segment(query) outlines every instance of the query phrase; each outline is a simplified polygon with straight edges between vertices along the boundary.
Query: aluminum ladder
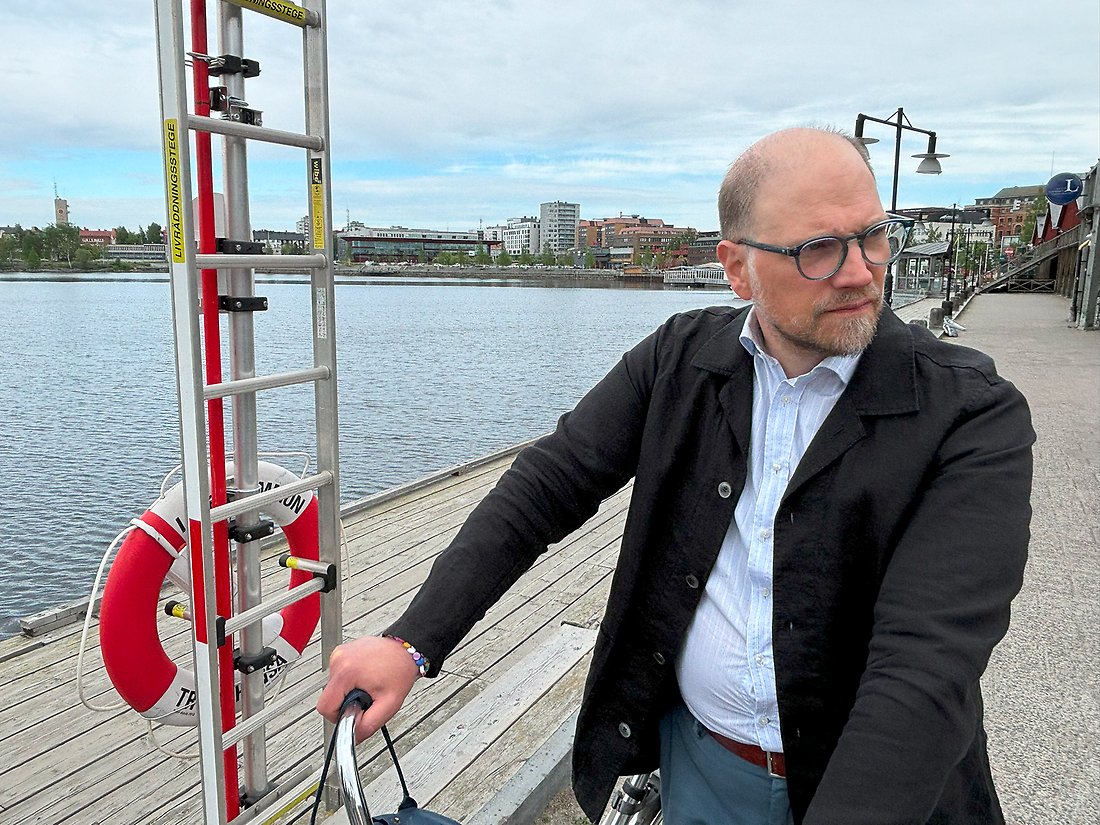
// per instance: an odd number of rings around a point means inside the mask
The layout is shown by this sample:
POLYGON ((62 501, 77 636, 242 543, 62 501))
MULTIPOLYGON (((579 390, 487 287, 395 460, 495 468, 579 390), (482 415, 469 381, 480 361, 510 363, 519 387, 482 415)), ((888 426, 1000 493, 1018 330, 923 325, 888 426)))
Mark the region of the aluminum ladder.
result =
MULTIPOLYGON (((239 722, 233 703, 232 645, 236 643, 242 656, 256 656, 263 648, 260 621, 300 598, 328 589, 321 599, 321 667, 341 640, 339 474, 334 285, 331 209, 325 0, 215 0, 220 55, 210 58, 206 44, 206 0, 190 0, 191 42, 185 40, 183 0, 155 0, 169 262, 180 413, 180 433, 191 564, 193 648, 199 738, 203 819, 208 825, 259 820, 309 777, 308 769, 274 783, 268 776, 265 725, 320 690, 319 677, 265 705, 263 670, 242 675, 239 722), (305 181, 310 227, 305 255, 261 255, 253 248, 249 215, 246 146, 251 139, 306 150, 305 181), (308 489, 316 493, 319 510, 319 572, 328 570, 328 584, 320 577, 264 601, 260 593, 259 543, 250 532, 235 531, 237 592, 235 605, 229 595, 229 519, 246 526, 258 524, 263 506, 308 489), (258 73, 259 63, 244 57, 243 20, 246 12, 257 12, 302 29, 305 108, 304 135, 264 127, 259 113, 245 103, 245 79, 258 73), (255 266, 309 268, 314 365, 285 373, 256 376, 253 312, 267 307, 255 293, 255 266), (262 492, 257 475, 256 392, 309 382, 315 384, 316 472, 290 484, 262 492), (211 134, 222 136, 226 240, 216 243, 209 151, 211 134), (236 496, 226 501, 224 468, 219 455, 225 451, 220 402, 231 396, 236 496), (220 380, 221 352, 202 351, 219 338, 217 314, 210 307, 214 299, 228 314, 231 378, 220 380), (191 56, 193 113, 188 108, 187 57, 191 56), (197 172, 198 209, 192 199, 192 168, 197 172), (237 747, 241 749, 243 776, 238 786, 237 747), (239 787, 247 806, 242 813, 237 796, 239 787), (221 85, 211 87, 209 75, 219 75, 221 85)), ((338 804, 338 793, 332 788, 326 794, 330 809, 338 804)))

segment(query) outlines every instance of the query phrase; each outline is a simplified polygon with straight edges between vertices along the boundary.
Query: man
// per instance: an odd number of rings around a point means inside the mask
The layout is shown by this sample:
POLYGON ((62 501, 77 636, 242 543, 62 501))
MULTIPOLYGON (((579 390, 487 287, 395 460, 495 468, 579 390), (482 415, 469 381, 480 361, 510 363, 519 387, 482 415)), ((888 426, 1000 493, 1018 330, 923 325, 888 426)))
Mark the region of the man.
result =
POLYGON ((481 616, 544 550, 594 513, 600 501, 634 476, 633 496, 615 577, 595 650, 573 750, 574 792, 589 817, 598 818, 618 775, 652 771, 660 761, 665 822, 841 825, 923 823, 1003 823, 986 755, 979 681, 993 647, 1007 631, 1010 602, 1021 586, 1028 539, 1032 431, 1025 400, 982 353, 938 341, 927 330, 904 324, 881 305, 886 266, 899 252, 906 230, 884 213, 862 146, 828 130, 792 129, 763 138, 732 165, 718 197, 723 236, 717 251, 734 292, 754 302, 751 310, 716 308, 677 315, 630 352, 547 437, 523 452, 463 526, 404 615, 388 631, 427 657, 419 660, 392 638, 361 639, 337 649, 318 709, 332 720, 343 694, 358 685, 377 699, 358 731, 370 735, 397 710, 417 676, 418 660, 429 677, 481 616))

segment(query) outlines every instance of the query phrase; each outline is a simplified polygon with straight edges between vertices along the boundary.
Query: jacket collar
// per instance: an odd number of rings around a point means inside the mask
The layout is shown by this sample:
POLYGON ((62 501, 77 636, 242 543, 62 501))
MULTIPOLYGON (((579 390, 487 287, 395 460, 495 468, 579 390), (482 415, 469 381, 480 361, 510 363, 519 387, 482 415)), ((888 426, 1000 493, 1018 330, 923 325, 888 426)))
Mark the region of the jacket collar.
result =
MULTIPOLYGON (((919 410, 919 398, 917 393, 913 342, 908 326, 888 308, 884 308, 875 337, 863 355, 843 396, 857 415, 893 415, 913 412, 919 410)), ((734 311, 729 322, 710 338, 698 351, 692 361, 694 367, 736 378, 747 378, 751 386, 753 371, 752 358, 739 341, 748 313, 747 307, 734 311)), ((748 411, 751 418, 751 404, 748 411)))

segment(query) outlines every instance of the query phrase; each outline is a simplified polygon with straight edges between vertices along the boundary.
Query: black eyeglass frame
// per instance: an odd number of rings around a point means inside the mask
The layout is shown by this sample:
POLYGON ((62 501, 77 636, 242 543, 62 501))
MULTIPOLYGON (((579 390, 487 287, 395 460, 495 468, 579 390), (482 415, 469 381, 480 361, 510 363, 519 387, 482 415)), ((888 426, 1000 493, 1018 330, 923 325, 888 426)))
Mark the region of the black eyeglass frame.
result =
POLYGON ((885 219, 870 226, 861 232, 845 236, 826 235, 809 239, 793 247, 778 246, 744 239, 733 242, 766 251, 784 255, 794 258, 798 274, 809 281, 820 281, 828 279, 840 271, 846 261, 850 242, 856 240, 859 246, 861 255, 866 263, 875 266, 886 266, 898 259, 904 250, 915 221, 907 217, 890 215, 885 219), (841 241, 842 252, 835 268, 825 276, 808 276, 802 269, 800 258, 802 250, 809 245, 830 240, 841 241), (889 224, 897 224, 904 227, 906 234, 897 252, 885 262, 875 262, 867 258, 864 242, 871 233, 889 224))

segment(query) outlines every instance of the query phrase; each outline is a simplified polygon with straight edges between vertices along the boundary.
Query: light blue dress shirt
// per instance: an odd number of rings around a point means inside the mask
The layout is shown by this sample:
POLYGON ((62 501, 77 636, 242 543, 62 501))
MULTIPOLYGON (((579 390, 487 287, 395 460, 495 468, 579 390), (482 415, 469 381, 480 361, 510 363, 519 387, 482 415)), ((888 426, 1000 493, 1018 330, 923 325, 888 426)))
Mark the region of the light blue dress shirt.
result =
POLYGON ((773 531, 776 514, 789 481, 802 456, 852 376, 860 356, 829 356, 804 375, 788 379, 780 363, 765 352, 754 309, 750 309, 739 341, 753 358, 754 368, 750 459, 745 486, 677 661, 677 679, 687 708, 706 728, 774 753, 783 751, 774 666, 772 631, 773 531))

